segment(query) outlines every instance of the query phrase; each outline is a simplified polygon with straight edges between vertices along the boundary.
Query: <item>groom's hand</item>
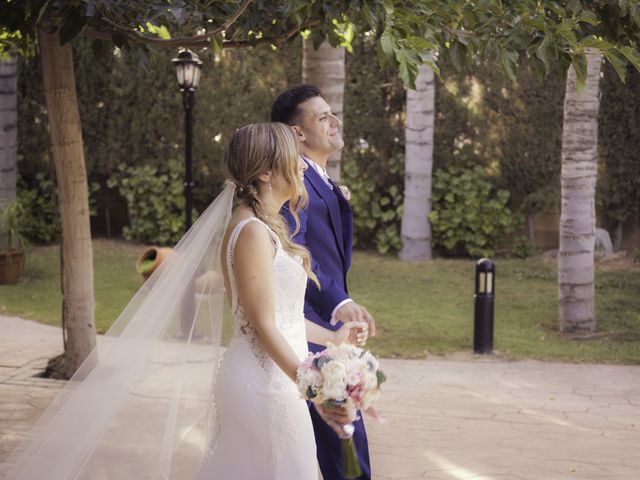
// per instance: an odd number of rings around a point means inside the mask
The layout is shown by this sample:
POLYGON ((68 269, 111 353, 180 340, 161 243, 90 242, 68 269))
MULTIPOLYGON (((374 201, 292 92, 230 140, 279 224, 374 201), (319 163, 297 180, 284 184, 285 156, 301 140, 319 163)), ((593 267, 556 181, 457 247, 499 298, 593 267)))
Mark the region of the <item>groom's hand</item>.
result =
POLYGON ((368 334, 368 324, 364 322, 348 322, 343 324, 335 333, 335 344, 339 345, 342 343, 349 343, 353 345, 360 346, 365 346, 368 334))
POLYGON ((362 306, 353 301, 345 304, 337 310, 334 318, 345 323, 354 322, 367 322, 369 335, 374 336, 376 332, 375 327, 375 321, 369 312, 362 306))
POLYGON ((345 408, 337 407, 326 407, 316 404, 312 404, 320 416, 340 438, 350 438, 343 429, 344 425, 351 423, 357 419, 351 417, 345 408))

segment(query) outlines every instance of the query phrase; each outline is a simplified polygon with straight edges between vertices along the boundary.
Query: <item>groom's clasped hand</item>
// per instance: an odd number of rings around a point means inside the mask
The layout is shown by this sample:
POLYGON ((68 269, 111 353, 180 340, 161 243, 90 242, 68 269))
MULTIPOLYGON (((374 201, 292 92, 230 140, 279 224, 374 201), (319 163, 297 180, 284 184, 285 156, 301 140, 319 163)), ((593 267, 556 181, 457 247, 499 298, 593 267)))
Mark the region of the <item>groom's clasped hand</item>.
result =
POLYGON ((375 336, 376 332, 374 319, 370 313, 362 306, 353 301, 348 303, 347 303, 338 309, 335 315, 335 319, 346 324, 353 323, 360 324, 362 325, 355 334, 354 339, 355 341, 350 340, 350 342, 359 346, 363 346, 366 342, 368 336, 375 336), (356 335, 359 339, 355 340, 356 335))

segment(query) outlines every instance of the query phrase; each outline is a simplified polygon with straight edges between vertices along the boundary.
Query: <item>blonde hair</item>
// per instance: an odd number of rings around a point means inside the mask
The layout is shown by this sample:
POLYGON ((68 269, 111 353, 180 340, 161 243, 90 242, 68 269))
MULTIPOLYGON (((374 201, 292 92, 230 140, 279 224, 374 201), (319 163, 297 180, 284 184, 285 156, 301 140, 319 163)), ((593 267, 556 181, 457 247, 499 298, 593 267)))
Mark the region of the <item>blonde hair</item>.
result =
POLYGON ((236 185, 236 196, 240 203, 252 209, 256 216, 273 230, 279 238, 284 250, 291 255, 300 257, 304 268, 310 279, 319 287, 318 279, 311 269, 310 254, 306 248, 293 242, 292 237, 299 231, 300 225, 298 213, 307 206, 308 196, 300 175, 298 142, 290 126, 280 123, 255 123, 237 129, 230 141, 225 156, 226 173, 236 185), (290 188, 289 193, 289 208, 296 226, 294 231, 290 232, 285 220, 280 214, 272 215, 265 210, 258 196, 258 177, 269 171, 282 174, 290 188))

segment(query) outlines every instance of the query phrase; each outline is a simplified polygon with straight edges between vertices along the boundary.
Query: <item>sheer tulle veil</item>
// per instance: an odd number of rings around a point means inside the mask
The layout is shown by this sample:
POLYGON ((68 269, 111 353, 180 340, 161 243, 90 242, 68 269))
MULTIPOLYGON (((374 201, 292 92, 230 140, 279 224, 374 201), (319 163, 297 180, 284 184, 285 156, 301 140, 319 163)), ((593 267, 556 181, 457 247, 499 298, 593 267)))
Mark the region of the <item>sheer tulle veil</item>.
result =
POLYGON ((228 183, 225 189, 205 211, 177 245, 174 252, 142 286, 95 349, 39 419, 26 438, 7 459, 7 478, 11 480, 130 479, 194 479, 205 449, 213 442, 215 414, 212 395, 221 351, 221 335, 224 301, 224 285, 220 262, 220 247, 231 213, 235 190, 233 183, 228 183))

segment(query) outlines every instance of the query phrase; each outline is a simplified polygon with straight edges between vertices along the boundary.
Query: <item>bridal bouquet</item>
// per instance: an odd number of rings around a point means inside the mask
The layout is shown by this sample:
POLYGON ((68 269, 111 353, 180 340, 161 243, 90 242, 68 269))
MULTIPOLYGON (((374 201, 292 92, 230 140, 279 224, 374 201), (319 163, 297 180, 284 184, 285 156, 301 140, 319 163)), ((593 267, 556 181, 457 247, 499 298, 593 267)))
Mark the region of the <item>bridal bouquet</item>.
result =
MULTIPOLYGON (((367 411, 375 415, 372 405, 379 395, 380 385, 387 379, 379 367, 377 359, 369 352, 350 344, 343 343, 339 345, 329 344, 326 349, 318 353, 310 355, 300 366, 297 371, 297 386, 299 391, 306 400, 329 407, 343 407, 354 413, 358 410, 367 411)), ((352 437, 354 430, 353 425, 347 425, 342 428, 350 438, 342 440, 345 478, 356 478, 362 475, 352 437)))

